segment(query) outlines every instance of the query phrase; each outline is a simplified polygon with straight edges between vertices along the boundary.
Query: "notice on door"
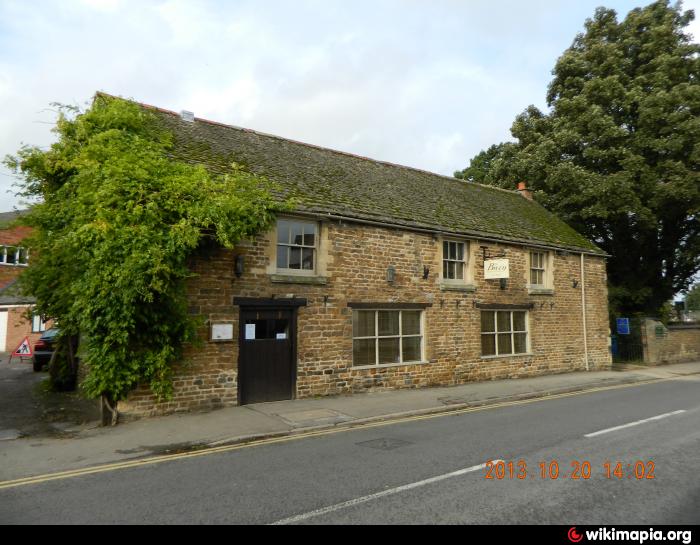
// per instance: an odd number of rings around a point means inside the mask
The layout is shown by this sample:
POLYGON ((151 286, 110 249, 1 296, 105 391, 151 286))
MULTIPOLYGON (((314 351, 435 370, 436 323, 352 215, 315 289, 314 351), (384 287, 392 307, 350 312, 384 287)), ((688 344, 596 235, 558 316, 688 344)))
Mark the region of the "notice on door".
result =
POLYGON ((256 336, 256 324, 254 323, 252 324, 246 324, 245 327, 245 340, 255 340, 256 336))

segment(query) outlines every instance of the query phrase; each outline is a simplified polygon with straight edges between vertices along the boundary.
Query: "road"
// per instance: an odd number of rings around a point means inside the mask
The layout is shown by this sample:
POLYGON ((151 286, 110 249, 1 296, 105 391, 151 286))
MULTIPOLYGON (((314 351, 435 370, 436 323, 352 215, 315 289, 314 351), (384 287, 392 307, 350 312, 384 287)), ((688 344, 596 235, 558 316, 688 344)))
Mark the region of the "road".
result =
POLYGON ((470 413, 448 415, 292 440, 123 469, 0 489, 0 523, 131 523, 284 524, 421 523, 616 525, 700 524, 700 377, 694 377, 503 407, 470 413), (513 477, 487 479, 483 464, 492 459, 527 463, 528 475, 524 480, 513 477), (590 462, 591 478, 571 479, 573 462, 590 462), (542 478, 539 462, 555 462, 559 465, 559 479, 542 478), (605 462, 620 463, 618 476, 606 474, 605 462), (633 470, 636 462, 643 462, 645 478, 637 479, 633 470), (653 466, 653 479, 646 478, 653 466))

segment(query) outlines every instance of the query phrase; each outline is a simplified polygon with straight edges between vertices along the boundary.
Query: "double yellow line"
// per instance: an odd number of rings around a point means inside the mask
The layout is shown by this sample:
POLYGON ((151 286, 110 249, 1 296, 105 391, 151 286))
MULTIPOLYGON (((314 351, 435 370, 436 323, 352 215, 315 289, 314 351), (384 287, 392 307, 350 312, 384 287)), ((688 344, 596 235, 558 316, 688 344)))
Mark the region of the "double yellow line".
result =
POLYGON ((542 397, 512 401, 459 409, 447 409, 434 413, 402 417, 375 422, 354 425, 350 422, 344 426, 277 437, 261 439, 239 444, 207 447, 197 451, 157 456, 137 460, 106 464, 86 468, 46 474, 37 476, 5 481, 0 481, 0 490, 102 473, 134 468, 234 451, 246 448, 268 445, 298 440, 306 438, 323 436, 345 432, 455 415, 495 409, 582 395, 592 393, 640 386, 678 379, 677 377, 653 379, 627 384, 599 387, 580 391, 549 395, 542 397))

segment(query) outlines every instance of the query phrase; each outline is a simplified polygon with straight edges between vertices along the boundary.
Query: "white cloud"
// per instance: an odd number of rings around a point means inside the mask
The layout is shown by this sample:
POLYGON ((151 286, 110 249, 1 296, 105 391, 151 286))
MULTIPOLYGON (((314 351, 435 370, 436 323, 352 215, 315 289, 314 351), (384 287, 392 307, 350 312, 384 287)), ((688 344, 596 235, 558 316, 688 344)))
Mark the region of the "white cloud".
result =
MULTIPOLYGON (((188 108, 198 116, 446 174, 465 167, 471 157, 493 143, 509 139, 509 128, 516 114, 532 103, 542 107, 553 64, 600 2, 593 0, 572 3, 561 0, 474 2, 393 0, 344 2, 339 0, 217 2, 213 0, 75 0, 63 3, 43 3, 3 0, 0 4, 0 154, 14 153, 22 142, 49 145, 52 113, 46 110, 50 102, 84 103, 99 89, 177 111, 188 108)), ((17 202, 3 192, 14 180, 0 168, 0 210, 8 210, 17 202)), ((608 0, 622 16, 637 0, 608 0)), ((686 1, 685 8, 700 7, 700 0, 686 1)), ((697 20, 691 30, 700 35, 697 20)))

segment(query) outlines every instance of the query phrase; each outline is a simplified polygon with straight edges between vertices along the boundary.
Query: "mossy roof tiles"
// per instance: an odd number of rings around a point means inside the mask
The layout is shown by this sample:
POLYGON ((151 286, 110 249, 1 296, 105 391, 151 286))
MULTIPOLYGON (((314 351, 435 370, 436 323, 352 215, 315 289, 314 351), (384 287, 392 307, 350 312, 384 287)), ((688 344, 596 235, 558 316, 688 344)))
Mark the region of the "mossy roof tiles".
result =
POLYGON ((233 160, 256 173, 266 177, 278 185, 281 197, 294 197, 299 212, 323 215, 333 215, 450 233, 537 245, 544 245, 605 255, 602 251, 564 222, 535 202, 529 201, 516 192, 471 183, 421 170, 366 158, 233 126, 195 118, 194 122, 183 121, 177 113, 143 105, 154 112, 165 127, 175 135, 175 157, 192 162, 201 163, 213 171, 225 172, 233 160))

